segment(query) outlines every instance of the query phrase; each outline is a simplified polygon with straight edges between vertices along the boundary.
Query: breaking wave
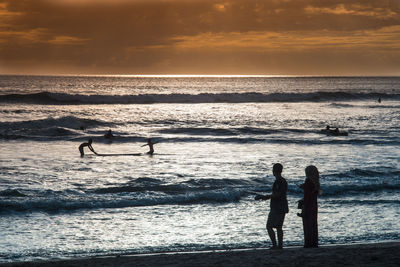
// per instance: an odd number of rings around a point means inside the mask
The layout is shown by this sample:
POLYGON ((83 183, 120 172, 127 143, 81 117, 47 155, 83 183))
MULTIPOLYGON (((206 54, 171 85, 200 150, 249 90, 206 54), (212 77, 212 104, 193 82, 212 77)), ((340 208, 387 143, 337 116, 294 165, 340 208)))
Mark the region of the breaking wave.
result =
POLYGON ((267 102, 313 102, 336 101, 344 101, 359 100, 383 98, 388 99, 400 99, 400 94, 392 94, 375 92, 363 93, 352 93, 336 91, 328 92, 318 91, 307 93, 270 93, 272 94, 254 92, 242 93, 211 93, 189 94, 150 94, 128 95, 89 95, 43 92, 31 94, 12 94, 0 95, 0 102, 13 102, 22 103, 45 104, 64 104, 68 105, 91 104, 142 104, 165 103, 228 103, 267 102))
MULTIPOLYGON (((39 211, 53 213, 86 209, 112 209, 142 206, 173 205, 220 204, 252 200, 256 194, 264 194, 271 191, 272 178, 240 179, 191 179, 177 183, 166 183, 161 180, 150 178, 139 178, 125 184, 86 189, 67 189, 62 191, 26 189, 17 188, 0 191, 0 212, 26 212, 39 211)), ((365 194, 383 193, 393 191, 400 191, 400 185, 394 177, 398 177, 399 173, 398 169, 390 169, 381 171, 356 170, 320 177, 323 191, 321 198, 325 198, 329 201, 361 201, 357 196, 365 194), (352 182, 358 179, 364 182, 352 182), (344 198, 355 196, 351 199, 344 198)), ((302 198, 302 192, 297 183, 289 179, 288 194, 290 200, 302 198)), ((390 204, 396 205, 400 204, 399 200, 384 200, 390 204)))

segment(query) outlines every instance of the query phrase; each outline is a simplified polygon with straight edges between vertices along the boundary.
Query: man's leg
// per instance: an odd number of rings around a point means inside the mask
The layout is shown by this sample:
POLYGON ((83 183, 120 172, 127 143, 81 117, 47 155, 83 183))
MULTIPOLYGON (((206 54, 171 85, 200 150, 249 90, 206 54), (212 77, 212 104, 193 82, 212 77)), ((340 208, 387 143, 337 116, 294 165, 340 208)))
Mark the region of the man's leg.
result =
POLYGON ((277 228, 278 244, 278 248, 283 248, 283 232, 282 227, 278 227, 280 228, 277 228))
POLYGON ((273 246, 273 248, 276 248, 277 247, 275 233, 272 227, 267 227, 267 230, 273 246))

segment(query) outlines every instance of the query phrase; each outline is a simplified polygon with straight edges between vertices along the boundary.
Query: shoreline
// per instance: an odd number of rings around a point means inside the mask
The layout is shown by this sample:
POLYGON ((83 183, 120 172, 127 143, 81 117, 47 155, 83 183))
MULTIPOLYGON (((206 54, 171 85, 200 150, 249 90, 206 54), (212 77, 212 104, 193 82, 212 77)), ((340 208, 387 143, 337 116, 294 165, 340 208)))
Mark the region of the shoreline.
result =
POLYGON ((286 247, 282 250, 269 250, 266 248, 244 249, 213 251, 163 252, 165 253, 139 254, 131 254, 112 256, 99 256, 93 257, 62 260, 50 260, 22 262, 0 263, 0 266, 83 266, 116 266, 120 267, 127 266, 280 266, 363 266, 398 266, 400 261, 400 241, 390 241, 392 242, 330 245, 325 245, 318 248, 306 249, 298 246, 292 247, 286 247))

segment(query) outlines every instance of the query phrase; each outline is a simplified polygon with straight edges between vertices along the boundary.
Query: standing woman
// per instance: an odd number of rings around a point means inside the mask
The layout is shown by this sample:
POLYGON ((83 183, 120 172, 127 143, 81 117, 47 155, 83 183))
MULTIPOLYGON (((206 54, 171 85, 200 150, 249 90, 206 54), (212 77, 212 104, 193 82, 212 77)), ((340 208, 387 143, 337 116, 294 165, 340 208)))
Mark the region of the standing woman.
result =
POLYGON ((320 186, 318 169, 315 166, 311 165, 305 168, 306 179, 305 183, 300 186, 304 191, 303 213, 302 215, 304 234, 304 248, 313 248, 318 247, 318 231, 317 218, 318 212, 317 199, 317 195, 321 193, 320 186))

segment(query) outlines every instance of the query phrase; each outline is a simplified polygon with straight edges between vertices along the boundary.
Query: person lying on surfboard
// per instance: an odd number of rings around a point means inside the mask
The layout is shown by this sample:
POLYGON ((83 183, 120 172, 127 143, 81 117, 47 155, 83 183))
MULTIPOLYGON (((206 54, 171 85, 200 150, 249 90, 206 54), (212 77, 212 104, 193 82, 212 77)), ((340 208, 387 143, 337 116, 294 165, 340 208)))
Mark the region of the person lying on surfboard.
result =
POLYGON ((79 147, 79 150, 82 158, 83 156, 84 158, 84 147, 86 147, 87 146, 93 153, 97 155, 97 154, 94 150, 92 146, 92 142, 93 142, 91 138, 87 141, 89 142, 82 143, 79 147))
POLYGON ((155 152, 154 151, 153 145, 157 143, 158 142, 154 142, 154 144, 151 139, 152 138, 148 138, 147 140, 147 144, 143 145, 142 146, 142 147, 146 146, 150 146, 149 147, 150 150, 146 153, 150 155, 151 155, 155 152))

